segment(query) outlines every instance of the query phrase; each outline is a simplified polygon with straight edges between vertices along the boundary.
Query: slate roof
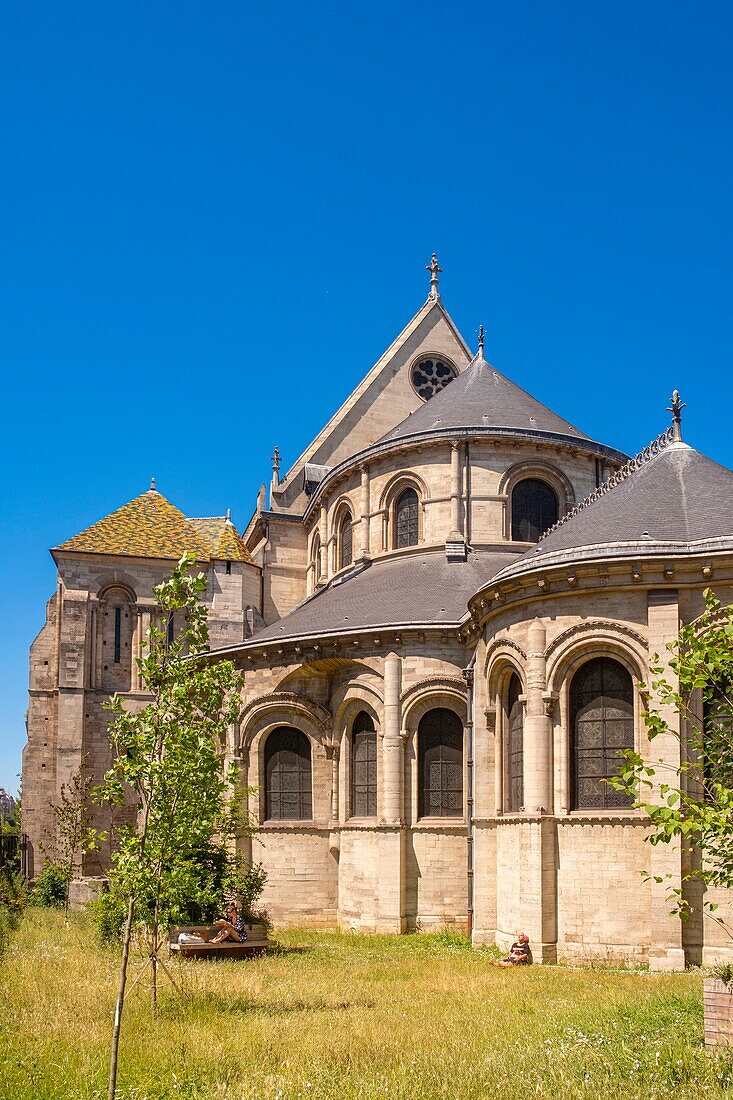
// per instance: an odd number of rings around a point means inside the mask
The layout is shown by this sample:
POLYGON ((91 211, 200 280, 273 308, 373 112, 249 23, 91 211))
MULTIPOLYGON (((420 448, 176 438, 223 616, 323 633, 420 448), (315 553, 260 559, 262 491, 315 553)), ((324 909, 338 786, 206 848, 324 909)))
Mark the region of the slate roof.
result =
POLYGON ((610 557, 646 555, 664 550, 673 552, 703 550, 720 540, 733 539, 733 472, 709 459, 683 442, 674 442, 639 464, 618 483, 589 503, 541 539, 537 546, 500 573, 497 580, 557 561, 575 561, 589 557, 610 557))
POLYGON ((471 552, 466 563, 448 563, 443 550, 379 561, 310 597, 278 622, 257 632, 247 644, 252 645, 304 636, 311 638, 323 635, 398 627, 440 625, 455 627, 465 616, 469 598, 500 568, 519 556, 508 552, 471 552))
POLYGON ((187 551, 203 562, 215 557, 224 560, 252 561, 232 524, 222 517, 191 520, 154 489, 150 489, 55 548, 59 551, 66 551, 161 559, 177 561, 187 551))
POLYGON ((426 403, 383 437, 381 442, 411 437, 416 434, 453 428, 483 428, 492 427, 530 431, 549 432, 590 442, 589 438, 501 374, 481 356, 477 356, 464 372, 426 403))

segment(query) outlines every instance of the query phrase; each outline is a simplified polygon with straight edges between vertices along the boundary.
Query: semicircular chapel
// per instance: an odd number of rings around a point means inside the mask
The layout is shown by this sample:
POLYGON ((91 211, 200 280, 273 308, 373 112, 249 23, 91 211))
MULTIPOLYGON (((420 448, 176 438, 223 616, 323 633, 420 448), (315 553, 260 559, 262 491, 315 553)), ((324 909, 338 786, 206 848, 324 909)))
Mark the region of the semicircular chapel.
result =
MULTIPOLYGON (((254 844, 269 876, 264 900, 276 923, 387 932, 461 927, 477 942, 510 943, 518 926, 528 931, 537 961, 616 958, 668 969, 727 956, 717 929, 669 921, 667 899, 637 872, 644 866, 686 888, 679 849, 644 845, 645 817, 607 784, 625 748, 649 753, 642 713, 650 662, 703 607, 703 588, 725 589, 733 578, 733 475, 683 443, 679 418, 635 459, 587 435, 522 389, 521 366, 505 374, 487 360, 483 328, 474 351, 464 339, 443 304, 434 259, 429 297, 312 442, 285 472, 276 447, 270 477, 241 533, 229 516, 189 518, 152 488, 52 550, 60 580, 31 653, 31 686, 23 782, 29 872, 41 869, 43 836, 51 826, 49 803, 82 761, 99 778, 111 761, 103 700, 116 687, 134 708, 146 700, 133 665, 154 612, 153 588, 185 550, 192 551, 205 572, 213 653, 234 660, 244 675, 242 707, 226 751, 240 765, 258 830, 254 844)), ((104 871, 105 850, 86 858, 85 874, 104 871)), ((678 740, 663 747, 671 766, 680 759, 678 740)))

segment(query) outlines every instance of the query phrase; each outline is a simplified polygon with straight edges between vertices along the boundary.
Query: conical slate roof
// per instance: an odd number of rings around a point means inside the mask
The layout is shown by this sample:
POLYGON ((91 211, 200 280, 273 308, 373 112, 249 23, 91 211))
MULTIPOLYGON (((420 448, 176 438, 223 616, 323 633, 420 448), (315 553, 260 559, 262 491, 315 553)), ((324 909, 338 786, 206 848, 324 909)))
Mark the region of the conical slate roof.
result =
POLYGON ((532 432, 546 432, 589 441, 589 437, 582 433, 501 374, 479 354, 464 372, 415 412, 384 436, 381 442, 411 437, 417 434, 446 429, 481 428, 498 428, 532 432))
POLYGON ((632 460, 627 473, 621 472, 618 481, 605 491, 601 490, 543 537, 538 545, 496 576, 496 580, 555 563, 603 557, 642 556, 662 551, 673 553, 711 549, 721 540, 733 540, 733 472, 707 458, 686 444, 678 441, 665 445, 664 436, 660 445, 654 443, 650 457, 632 460))

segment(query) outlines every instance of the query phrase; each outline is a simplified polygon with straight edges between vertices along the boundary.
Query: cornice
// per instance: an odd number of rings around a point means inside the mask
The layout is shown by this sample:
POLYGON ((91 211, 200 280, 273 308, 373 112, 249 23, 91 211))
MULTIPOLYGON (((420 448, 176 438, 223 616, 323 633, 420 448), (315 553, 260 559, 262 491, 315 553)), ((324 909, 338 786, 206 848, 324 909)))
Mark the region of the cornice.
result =
POLYGON ((408 450, 413 451, 437 442, 445 441, 449 443, 475 440, 520 442, 530 445, 534 443, 552 444, 561 450, 586 453, 591 457, 599 457, 616 464, 625 464, 628 460, 628 455, 594 441, 540 430, 528 429, 474 426, 462 428, 448 427, 420 432, 394 440, 387 440, 375 443, 333 467, 320 483, 308 503, 303 514, 303 523, 307 522, 323 494, 331 491, 335 483, 348 473, 353 467, 357 468, 387 454, 408 450))

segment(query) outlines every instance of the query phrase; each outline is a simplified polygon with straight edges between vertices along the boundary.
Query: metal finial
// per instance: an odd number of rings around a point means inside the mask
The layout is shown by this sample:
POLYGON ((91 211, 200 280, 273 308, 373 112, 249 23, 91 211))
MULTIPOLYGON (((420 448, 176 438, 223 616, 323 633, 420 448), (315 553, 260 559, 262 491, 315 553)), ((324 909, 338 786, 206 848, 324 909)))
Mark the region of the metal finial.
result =
POLYGON ((443 272, 439 266, 436 253, 432 253, 430 265, 426 265, 426 270, 431 273, 430 288, 429 299, 436 299, 440 297, 438 286, 438 275, 443 272))
POLYGON ((157 491, 156 486, 156 479, 153 475, 153 477, 151 477, 150 487, 149 491, 153 492, 157 491))
POLYGON ((226 513, 225 521, 226 523, 231 525, 232 524, 231 513, 231 508, 227 508, 226 513))
POLYGON ((484 355, 484 350, 485 334, 484 325, 480 324, 478 331, 478 354, 481 359, 484 355))
POLYGON ((666 411, 672 413, 672 424, 675 442, 679 442, 682 440, 681 421, 681 415, 682 411, 687 405, 681 402, 679 392, 675 389, 672 394, 671 405, 666 411))
POLYGON ((273 467, 273 471, 278 472, 280 468, 280 462, 281 460, 279 448, 277 445, 274 448, 273 454, 271 457, 273 467))

